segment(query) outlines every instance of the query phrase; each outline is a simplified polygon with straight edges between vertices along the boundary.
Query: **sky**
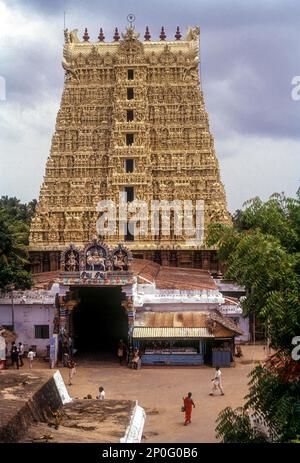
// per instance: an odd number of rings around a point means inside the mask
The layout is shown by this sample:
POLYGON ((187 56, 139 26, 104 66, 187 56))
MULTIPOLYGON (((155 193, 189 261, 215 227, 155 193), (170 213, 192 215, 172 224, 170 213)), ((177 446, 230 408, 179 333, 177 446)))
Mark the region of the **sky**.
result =
POLYGON ((200 25, 201 81, 223 182, 225 186, 229 210, 233 212, 249 199, 259 195, 265 201, 273 192, 283 192, 293 197, 300 185, 300 94, 292 83, 292 79, 300 75, 300 2, 296 0, 166 0, 81 0, 0 0, 0 195, 15 196, 26 202, 38 196, 43 177, 63 88, 64 74, 61 64, 63 44, 64 10, 68 29, 78 28, 81 36, 86 26, 92 41, 97 41, 99 27, 103 28, 107 41, 111 41, 116 25, 123 32, 127 24, 126 16, 131 12, 136 15, 135 28, 142 36, 148 24, 153 39, 157 38, 163 25, 168 37, 173 38, 178 24, 183 34, 188 26, 200 25), (292 98, 292 88, 299 98, 292 98))

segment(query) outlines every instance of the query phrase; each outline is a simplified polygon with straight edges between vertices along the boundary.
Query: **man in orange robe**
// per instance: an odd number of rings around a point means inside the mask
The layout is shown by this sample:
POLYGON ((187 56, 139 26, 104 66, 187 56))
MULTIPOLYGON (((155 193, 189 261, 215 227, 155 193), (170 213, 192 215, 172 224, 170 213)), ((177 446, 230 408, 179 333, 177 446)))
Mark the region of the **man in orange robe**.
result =
POLYGON ((186 426, 187 424, 191 423, 192 407, 196 408, 194 402, 192 398, 192 394, 190 391, 187 396, 184 399, 183 397, 185 416, 185 421, 184 425, 186 426))

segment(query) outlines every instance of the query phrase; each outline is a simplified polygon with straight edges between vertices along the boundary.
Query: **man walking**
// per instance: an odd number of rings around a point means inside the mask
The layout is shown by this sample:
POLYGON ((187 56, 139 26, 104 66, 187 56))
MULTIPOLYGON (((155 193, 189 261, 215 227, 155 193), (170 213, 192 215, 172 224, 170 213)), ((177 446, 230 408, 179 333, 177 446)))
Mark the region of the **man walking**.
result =
POLYGON ((72 379, 74 375, 75 373, 76 375, 76 364, 73 360, 69 359, 67 365, 67 366, 69 370, 69 386, 72 385, 72 379))
POLYGON ((213 396, 215 391, 217 391, 217 389, 219 389, 221 393, 221 395, 224 395, 224 392, 222 386, 221 378, 221 374, 222 374, 219 366, 217 366, 216 369, 214 378, 212 380, 212 387, 211 391, 209 395, 213 396))
POLYGON ((185 420, 184 424, 185 426, 191 423, 192 407, 196 408, 194 402, 192 398, 192 393, 188 391, 188 395, 184 398, 183 397, 185 416, 185 420))

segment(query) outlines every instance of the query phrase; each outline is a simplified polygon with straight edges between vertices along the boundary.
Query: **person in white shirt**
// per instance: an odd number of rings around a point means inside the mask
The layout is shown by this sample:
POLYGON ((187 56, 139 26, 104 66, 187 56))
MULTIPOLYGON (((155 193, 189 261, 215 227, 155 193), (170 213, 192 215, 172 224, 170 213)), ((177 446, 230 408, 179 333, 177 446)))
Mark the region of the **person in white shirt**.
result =
POLYGON ((99 396, 97 396, 97 399, 102 400, 106 399, 105 398, 105 392, 103 387, 101 387, 103 386, 99 387, 99 396))
POLYGON ((212 380, 212 387, 211 391, 209 395, 214 395, 214 392, 218 390, 219 389, 221 393, 221 395, 224 395, 224 392, 222 386, 221 378, 221 374, 222 374, 219 366, 217 366, 216 369, 214 378, 212 380))
POLYGON ((33 361, 34 357, 36 356, 35 352, 31 349, 30 348, 27 356, 29 360, 29 368, 32 369, 33 361))

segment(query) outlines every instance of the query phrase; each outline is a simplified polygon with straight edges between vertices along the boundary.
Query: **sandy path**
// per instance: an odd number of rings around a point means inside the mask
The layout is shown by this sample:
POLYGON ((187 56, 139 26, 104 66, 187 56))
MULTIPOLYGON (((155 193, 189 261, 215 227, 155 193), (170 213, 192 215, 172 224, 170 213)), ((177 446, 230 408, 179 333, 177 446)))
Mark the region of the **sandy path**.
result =
MULTIPOLYGON (((225 392, 225 396, 218 396, 212 397, 208 395, 214 370, 210 368, 145 368, 138 371, 134 371, 118 365, 109 367, 104 365, 79 368, 77 374, 74 378, 74 384, 67 389, 72 397, 82 398, 88 394, 95 398, 100 384, 104 386, 107 398, 118 399, 129 399, 138 400, 139 404, 145 408, 147 416, 144 432, 145 442, 216 442, 215 433, 215 420, 219 412, 228 405, 236 407, 242 404, 247 391, 248 374, 251 369, 251 365, 239 365, 235 368, 223 369, 223 385, 225 392), (181 399, 188 391, 192 392, 196 407, 193 411, 193 417, 192 424, 187 427, 183 427, 183 418, 184 414, 180 412, 181 399)), ((61 372, 67 384, 67 370, 63 368, 61 372)))
MULTIPOLYGON (((120 366, 116 363, 102 362, 78 362, 77 373, 74 377, 72 386, 67 386, 71 397, 81 399, 89 393, 95 399, 100 385, 104 386, 107 398, 114 399, 129 399, 138 400, 139 404, 145 409, 147 416, 144 431, 144 442, 182 443, 187 442, 197 442, 201 443, 216 442, 215 431, 215 421, 219 412, 227 406, 237 407, 243 404, 243 399, 248 390, 248 375, 253 367, 252 359, 261 360, 266 356, 261 346, 254 347, 243 347, 244 356, 240 362, 239 360, 234 368, 222 368, 222 378, 225 396, 210 397, 209 395, 214 369, 207 367, 194 368, 184 367, 169 367, 143 368, 137 371, 120 366), (192 392, 196 407, 193 411, 192 424, 186 427, 182 426, 184 414, 180 412, 183 397, 188 391, 192 392)), ((68 383, 68 368, 59 368, 66 383, 68 383)), ((47 364, 36 359, 34 368, 47 368, 47 364)), ((29 368, 25 365, 25 369, 29 368)))

